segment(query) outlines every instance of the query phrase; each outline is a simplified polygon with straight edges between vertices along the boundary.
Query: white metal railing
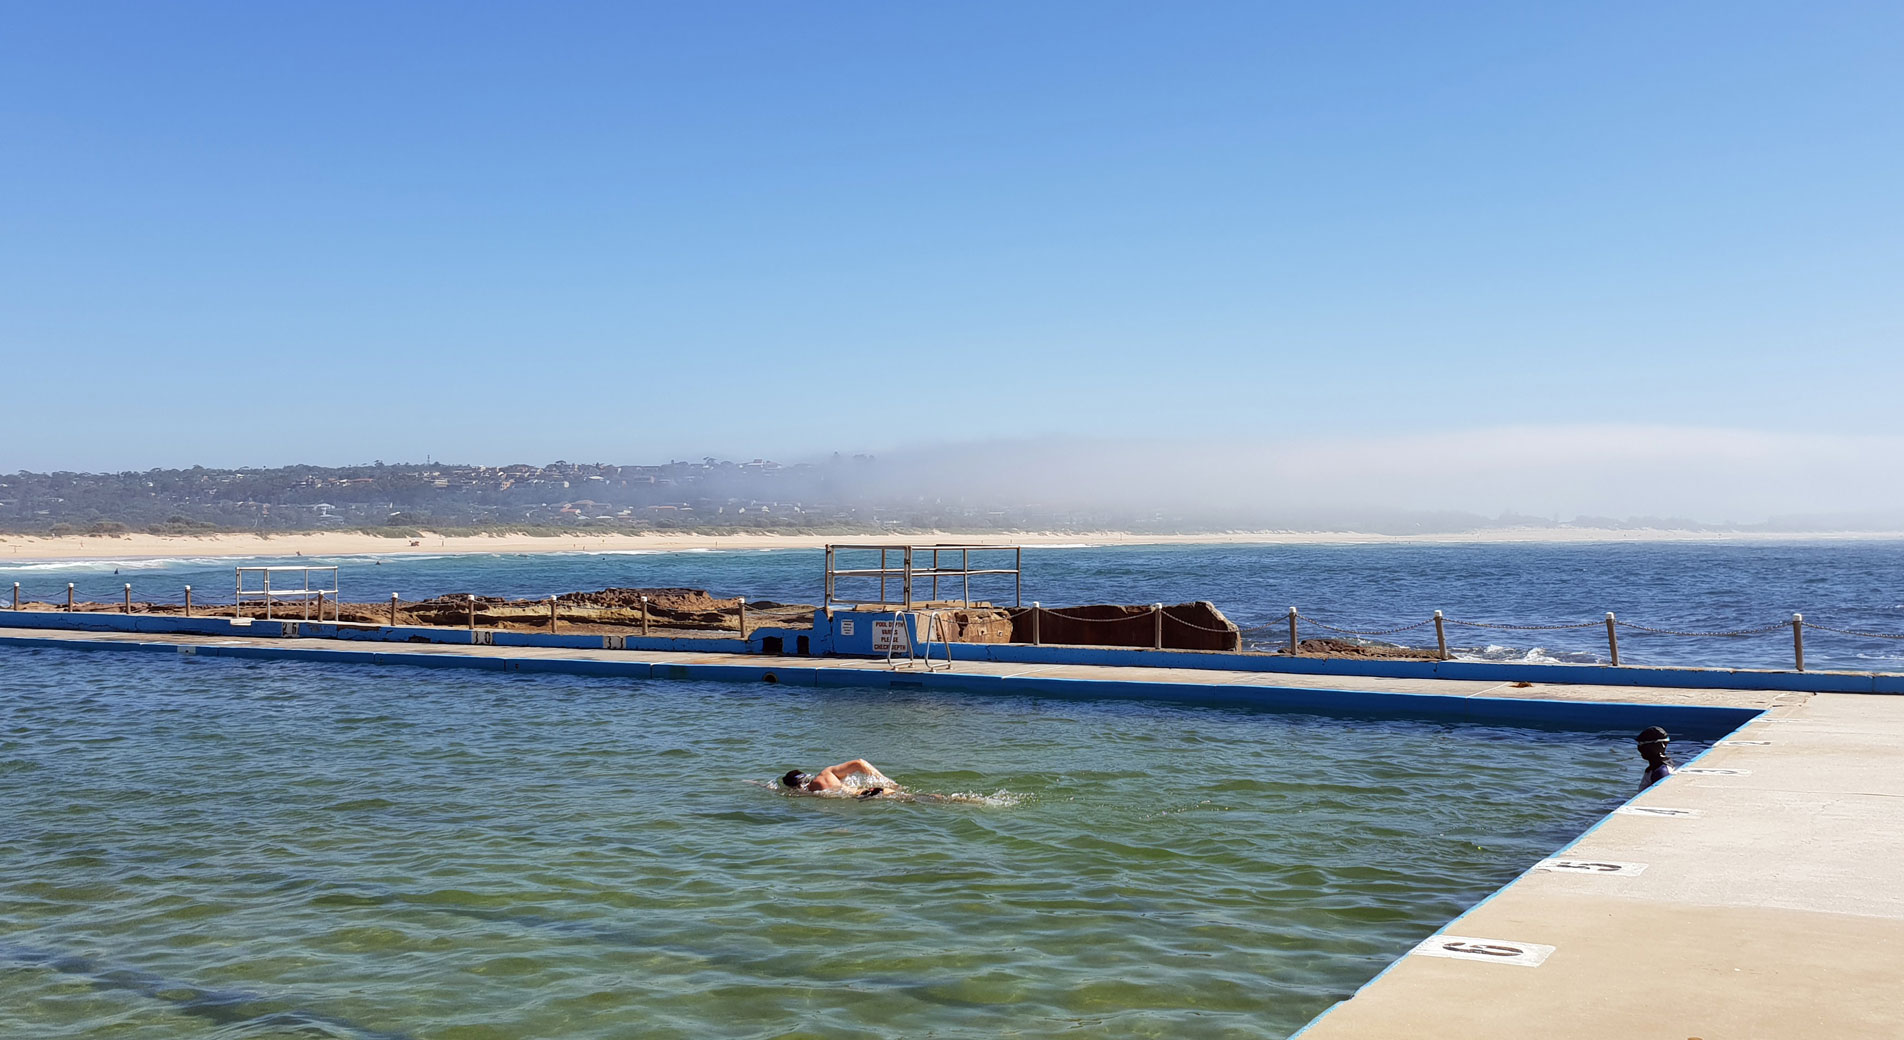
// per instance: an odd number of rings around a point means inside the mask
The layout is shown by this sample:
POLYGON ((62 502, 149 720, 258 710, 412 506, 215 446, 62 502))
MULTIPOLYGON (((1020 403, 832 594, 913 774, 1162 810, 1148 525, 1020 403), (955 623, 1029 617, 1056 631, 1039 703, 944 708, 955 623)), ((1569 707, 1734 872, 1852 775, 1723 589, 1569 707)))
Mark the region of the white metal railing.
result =
POLYGON ((273 618, 273 605, 281 601, 294 602, 302 606, 302 619, 311 620, 311 607, 316 606, 317 620, 324 620, 324 609, 327 599, 331 609, 331 620, 338 620, 338 566, 260 566, 236 568, 236 616, 243 617, 246 602, 262 603, 266 620, 273 618), (247 576, 255 578, 255 582, 248 587, 247 576), (322 582, 326 576, 329 580, 328 587, 322 582), (274 587, 274 574, 280 576, 274 587), (318 583, 313 585, 313 576, 317 577, 318 583))
POLYGON ((940 599, 941 581, 955 582, 960 591, 958 602, 971 604, 972 577, 1010 575, 1013 580, 1013 606, 1022 605, 1022 546, 955 544, 920 545, 898 544, 828 544, 825 548, 823 607, 835 604, 896 605, 910 612, 920 591, 927 591, 926 602, 945 602, 940 599), (877 580, 878 598, 842 595, 839 587, 841 578, 856 586, 877 580), (868 554, 878 552, 878 566, 841 567, 839 557, 843 554, 868 554), (972 555, 985 554, 1011 554, 1011 566, 972 567, 972 555), (947 557, 957 553, 956 567, 947 557))

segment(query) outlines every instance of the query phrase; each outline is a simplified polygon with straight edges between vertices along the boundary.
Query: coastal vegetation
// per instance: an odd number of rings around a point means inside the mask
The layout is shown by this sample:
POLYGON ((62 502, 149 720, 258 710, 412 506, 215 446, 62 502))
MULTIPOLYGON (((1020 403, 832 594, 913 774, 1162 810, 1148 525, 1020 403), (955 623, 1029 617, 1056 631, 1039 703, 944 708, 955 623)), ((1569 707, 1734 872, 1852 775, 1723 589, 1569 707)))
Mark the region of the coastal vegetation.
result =
POLYGON ((1542 517, 1507 511, 1491 517, 1461 511, 1249 509, 1158 498, 1141 508, 1086 507, 1054 500, 994 501, 956 493, 924 494, 868 456, 836 456, 818 463, 787 465, 760 459, 737 463, 712 458, 639 466, 557 461, 548 465, 370 464, 337 467, 193 468, 100 473, 62 472, 0 474, 0 533, 43 536, 199 535, 358 532, 397 540, 433 536, 520 535, 543 537, 612 533, 747 534, 910 534, 936 531, 1173 534, 1245 531, 1349 531, 1387 535, 1429 535, 1509 529, 1788 532, 1870 529, 1852 518, 1796 518, 1749 525, 1705 523, 1680 517, 1542 517))

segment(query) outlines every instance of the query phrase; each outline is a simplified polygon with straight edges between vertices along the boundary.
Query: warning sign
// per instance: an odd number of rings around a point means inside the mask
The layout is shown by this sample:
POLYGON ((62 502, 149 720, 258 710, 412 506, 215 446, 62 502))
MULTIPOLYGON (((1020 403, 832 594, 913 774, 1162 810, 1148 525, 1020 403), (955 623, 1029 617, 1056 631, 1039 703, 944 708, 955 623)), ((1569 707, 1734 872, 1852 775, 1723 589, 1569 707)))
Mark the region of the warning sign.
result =
POLYGON ((874 651, 909 652, 910 648, 905 623, 902 618, 892 620, 876 620, 872 622, 874 651))

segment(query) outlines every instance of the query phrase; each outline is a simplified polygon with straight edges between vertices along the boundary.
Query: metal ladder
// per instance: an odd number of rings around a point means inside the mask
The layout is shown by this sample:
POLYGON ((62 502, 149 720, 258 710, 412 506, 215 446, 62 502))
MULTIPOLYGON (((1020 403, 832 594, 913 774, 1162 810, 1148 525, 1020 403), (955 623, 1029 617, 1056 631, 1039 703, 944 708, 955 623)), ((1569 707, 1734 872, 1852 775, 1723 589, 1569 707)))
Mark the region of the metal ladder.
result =
POLYGON ((950 627, 943 622, 936 611, 896 612, 896 618, 910 614, 912 619, 911 633, 919 633, 921 638, 913 639, 909 633, 904 657, 894 657, 895 647, 889 643, 887 651, 887 668, 896 670, 902 667, 909 669, 920 664, 928 672, 942 669, 948 671, 952 670, 952 659, 950 651, 950 627), (936 666, 931 657, 932 638, 936 631, 943 649, 944 660, 936 666))

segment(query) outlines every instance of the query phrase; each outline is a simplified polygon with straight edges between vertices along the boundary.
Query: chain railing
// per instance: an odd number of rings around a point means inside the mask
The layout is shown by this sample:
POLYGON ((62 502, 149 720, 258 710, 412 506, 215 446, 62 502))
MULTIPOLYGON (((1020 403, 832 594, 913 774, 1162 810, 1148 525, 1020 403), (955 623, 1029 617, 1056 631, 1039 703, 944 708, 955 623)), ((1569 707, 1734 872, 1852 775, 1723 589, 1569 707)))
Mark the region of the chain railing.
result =
POLYGON ((1434 626, 1437 638, 1437 656, 1444 661, 1451 657, 1444 626, 1520 632, 1546 632, 1605 628, 1608 655, 1613 665, 1620 665, 1618 628, 1656 635, 1697 638, 1743 638, 1766 635, 1790 628, 1793 640, 1793 661, 1796 671, 1804 671, 1804 632, 1807 628, 1848 637, 1904 641, 1904 633, 1881 633, 1823 625, 1805 620, 1802 614, 1794 614, 1790 619, 1730 630, 1702 631, 1671 628, 1620 620, 1610 611, 1599 621, 1533 624, 1476 621, 1444 617, 1441 611, 1417 623, 1381 628, 1357 628, 1325 622, 1291 607, 1285 621, 1238 626, 1241 636, 1259 644, 1267 642, 1259 637, 1273 633, 1279 642, 1286 641, 1280 652, 1301 655, 1300 626, 1305 624, 1327 632, 1354 637, 1374 639, 1434 626))
MULTIPOLYGON (((1330 625, 1307 616, 1298 614, 1299 618, 1318 628, 1337 633, 1372 638, 1395 634, 1421 628, 1433 623, 1432 619, 1398 627, 1376 630, 1357 630, 1330 625)), ((1274 626, 1261 626, 1266 629, 1274 626)))
MULTIPOLYGON (((1408 624, 1376 628, 1357 628, 1324 621, 1291 607, 1283 621, 1241 625, 1231 628, 1203 625, 1171 614, 1160 604, 1153 604, 1146 614, 1123 614, 1112 617, 1091 617, 1034 604, 1029 607, 1008 608, 1008 614, 1015 619, 1031 614, 1033 643, 1040 642, 1038 620, 1042 615, 1094 625, 1125 625, 1148 618, 1154 622, 1156 647, 1162 648, 1165 624, 1222 635, 1235 631, 1242 641, 1260 644, 1269 642, 1262 636, 1275 635, 1277 642, 1287 641, 1281 652, 1301 656, 1300 626, 1305 624, 1334 634, 1375 640, 1433 626, 1437 637, 1436 653, 1443 661, 1450 658, 1445 626, 1517 632, 1552 632, 1605 627, 1608 654, 1613 665, 1620 665, 1619 628, 1647 634, 1688 638, 1748 638, 1791 629, 1794 668, 1804 672, 1804 631, 1808 629, 1851 638, 1904 641, 1904 633, 1883 633, 1820 624, 1795 613, 1787 620, 1729 630, 1705 631, 1671 628, 1620 620, 1610 611, 1599 621, 1532 624, 1478 621, 1445 617, 1440 610, 1424 620, 1408 624)), ((10 608, 21 611, 25 604, 20 583, 12 584, 10 608)), ((66 610, 75 610, 74 586, 69 582, 63 590, 66 610)), ((122 612, 133 612, 132 588, 125 584, 122 612)), ((192 588, 185 585, 184 615, 193 615, 192 588)), ((392 594, 391 623, 396 624, 396 594, 392 594)), ((647 630, 648 612, 644 596, 642 629, 647 630)), ((551 602, 551 624, 554 628, 554 606, 551 602)))
POLYGON ((1445 619, 1447 624, 1474 628, 1515 631, 1554 631, 1597 627, 1601 622, 1564 623, 1556 624, 1521 624, 1478 622, 1454 619, 1445 619))
POLYGON ((1837 628, 1818 624, 1808 621, 1803 621, 1803 627, 1853 637, 1892 640, 1904 640, 1904 634, 1868 632, 1837 628))

